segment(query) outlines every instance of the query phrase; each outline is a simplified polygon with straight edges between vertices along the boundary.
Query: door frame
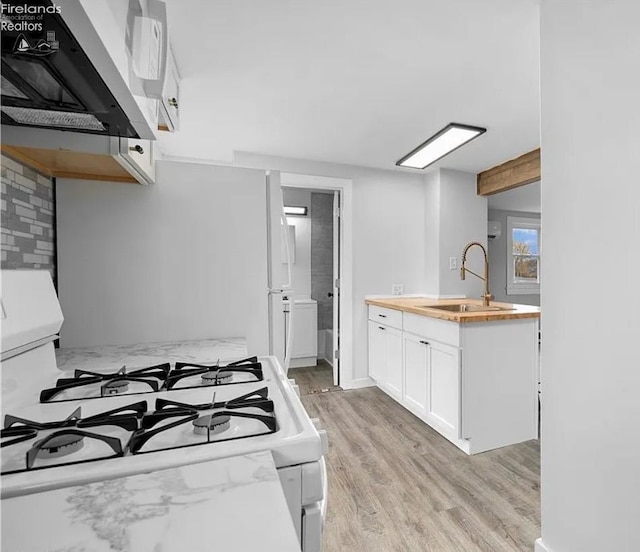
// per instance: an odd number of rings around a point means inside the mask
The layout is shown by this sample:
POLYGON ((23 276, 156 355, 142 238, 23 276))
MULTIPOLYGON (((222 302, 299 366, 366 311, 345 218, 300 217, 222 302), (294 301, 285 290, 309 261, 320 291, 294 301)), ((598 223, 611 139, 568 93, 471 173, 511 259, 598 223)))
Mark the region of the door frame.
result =
POLYGON ((285 187, 337 191, 340 195, 341 222, 340 227, 340 294, 339 299, 340 315, 340 353, 339 372, 340 386, 344 389, 349 389, 353 387, 354 374, 353 353, 353 211, 353 183, 351 179, 307 175, 281 171, 281 186, 285 187))

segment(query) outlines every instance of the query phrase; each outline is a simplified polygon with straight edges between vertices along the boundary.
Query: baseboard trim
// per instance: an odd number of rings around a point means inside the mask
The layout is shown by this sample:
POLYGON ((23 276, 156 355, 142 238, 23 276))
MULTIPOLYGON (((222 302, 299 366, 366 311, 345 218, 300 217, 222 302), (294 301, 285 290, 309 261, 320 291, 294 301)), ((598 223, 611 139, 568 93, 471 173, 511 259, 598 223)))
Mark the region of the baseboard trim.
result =
POLYGON ((553 552, 552 550, 545 545, 542 539, 542 536, 535 541, 535 552, 553 552))
POLYGON ((367 377, 365 378, 360 378, 352 380, 351 385, 347 388, 352 389, 356 389, 374 386, 377 384, 371 378, 367 377))

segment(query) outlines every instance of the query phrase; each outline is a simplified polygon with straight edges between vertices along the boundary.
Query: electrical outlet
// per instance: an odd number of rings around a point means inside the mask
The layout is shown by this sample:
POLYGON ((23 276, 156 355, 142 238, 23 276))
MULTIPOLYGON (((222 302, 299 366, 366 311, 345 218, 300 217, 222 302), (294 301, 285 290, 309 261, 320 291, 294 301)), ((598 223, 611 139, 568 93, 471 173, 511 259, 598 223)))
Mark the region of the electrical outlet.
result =
POLYGON ((403 293, 403 284, 392 284, 392 295, 402 295, 403 293))
POLYGON ((455 257, 450 257, 449 260, 449 264, 450 270, 456 270, 457 268, 457 258, 455 257))

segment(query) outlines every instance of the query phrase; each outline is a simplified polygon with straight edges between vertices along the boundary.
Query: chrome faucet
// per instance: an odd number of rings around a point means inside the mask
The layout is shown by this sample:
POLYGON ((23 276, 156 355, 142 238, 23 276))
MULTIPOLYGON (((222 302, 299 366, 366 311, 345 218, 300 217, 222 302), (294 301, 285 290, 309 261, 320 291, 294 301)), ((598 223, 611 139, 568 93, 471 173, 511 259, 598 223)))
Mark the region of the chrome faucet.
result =
POLYGON ((465 280, 466 272, 468 272, 484 281, 485 283, 485 292, 482 297, 484 306, 489 306, 492 299, 494 299, 494 296, 490 294, 489 287, 489 264, 487 252, 484 246, 478 242, 471 242, 465 246, 462 255, 462 265, 460 271, 460 276, 461 280, 465 280), (472 271, 465 266, 466 260, 466 255, 468 251, 472 246, 477 246, 482 249, 484 256, 484 277, 472 271))

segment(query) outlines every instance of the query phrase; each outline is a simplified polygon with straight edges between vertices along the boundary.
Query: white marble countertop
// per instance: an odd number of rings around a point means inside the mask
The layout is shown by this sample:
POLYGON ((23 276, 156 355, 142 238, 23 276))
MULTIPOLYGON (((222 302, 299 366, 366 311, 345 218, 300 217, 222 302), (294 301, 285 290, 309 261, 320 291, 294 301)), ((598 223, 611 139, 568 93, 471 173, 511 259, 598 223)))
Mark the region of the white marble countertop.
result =
POLYGON ((103 346, 80 348, 66 348, 56 349, 56 357, 58 368, 62 370, 82 369, 99 372, 103 370, 115 371, 125 365, 130 369, 140 368, 167 362, 182 362, 213 363, 217 361, 228 362, 248 357, 245 338, 226 338, 189 341, 163 342, 115 346, 103 346))
POLYGON ((267 451, 182 467, 2 500, 2 550, 19 552, 184 552, 241 551, 258 550, 266 552, 299 552, 300 548, 271 454, 267 451))

